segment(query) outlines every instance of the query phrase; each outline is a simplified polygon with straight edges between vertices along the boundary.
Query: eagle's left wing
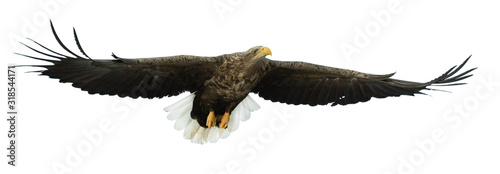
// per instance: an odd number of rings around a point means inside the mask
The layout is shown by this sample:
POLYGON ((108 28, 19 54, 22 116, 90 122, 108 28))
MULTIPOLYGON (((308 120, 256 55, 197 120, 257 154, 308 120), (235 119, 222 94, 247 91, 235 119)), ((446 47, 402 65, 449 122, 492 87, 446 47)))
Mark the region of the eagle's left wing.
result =
POLYGON ((440 76, 435 79, 425 83, 420 83, 394 79, 390 78, 395 73, 384 75, 376 75, 363 73, 355 71, 324 66, 301 62, 291 62, 273 61, 266 58, 265 63, 270 69, 261 81, 256 85, 252 91, 267 100, 290 104, 307 104, 312 106, 319 105, 325 105, 331 103, 332 106, 339 104, 344 105, 369 101, 372 97, 379 98, 383 98, 393 96, 422 94, 421 90, 426 89, 431 85, 438 85, 447 86, 464 84, 456 82, 472 76, 470 73, 474 68, 459 74, 455 75, 466 63, 470 59, 470 55, 459 67, 455 66, 440 76))
POLYGON ((50 62, 53 65, 33 65, 31 66, 44 68, 46 70, 36 71, 51 78, 55 78, 64 83, 69 82, 74 86, 88 92, 90 94, 113 95, 136 98, 140 97, 147 98, 158 98, 177 95, 185 91, 195 92, 206 80, 211 78, 217 64, 221 62, 220 57, 203 57, 183 55, 179 56, 133 59, 125 59, 117 57, 113 54, 114 59, 108 60, 94 60, 88 57, 80 45, 76 32, 74 32, 75 40, 80 51, 85 57, 75 54, 64 45, 57 35, 51 22, 52 31, 56 39, 62 48, 72 55, 70 56, 59 53, 45 47, 37 42, 32 40, 36 44, 46 50, 45 52, 33 48, 28 45, 21 43, 35 52, 55 59, 49 59, 23 54, 15 53, 17 54, 39 60, 50 62))

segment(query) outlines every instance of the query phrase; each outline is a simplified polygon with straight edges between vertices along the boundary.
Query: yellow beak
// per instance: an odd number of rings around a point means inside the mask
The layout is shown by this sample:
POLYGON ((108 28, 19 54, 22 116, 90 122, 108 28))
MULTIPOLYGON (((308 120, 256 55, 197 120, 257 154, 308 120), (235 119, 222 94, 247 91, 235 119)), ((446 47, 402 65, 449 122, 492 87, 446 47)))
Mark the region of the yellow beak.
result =
POLYGON ((260 47, 258 54, 257 53, 256 57, 263 57, 267 55, 271 55, 272 56, 271 50, 267 47, 261 46, 263 47, 260 47))

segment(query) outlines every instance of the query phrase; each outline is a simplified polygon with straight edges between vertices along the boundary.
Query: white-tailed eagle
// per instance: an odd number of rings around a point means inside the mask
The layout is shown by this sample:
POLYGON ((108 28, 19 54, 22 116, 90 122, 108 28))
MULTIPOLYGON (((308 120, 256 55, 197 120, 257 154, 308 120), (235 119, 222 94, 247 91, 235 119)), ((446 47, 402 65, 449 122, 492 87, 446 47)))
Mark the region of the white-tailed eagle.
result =
POLYGON ((16 53, 23 56, 52 63, 52 65, 29 65, 46 69, 37 72, 56 79, 63 83, 71 83, 75 87, 88 92, 89 94, 116 95, 120 97, 143 98, 161 98, 167 96, 175 96, 187 90, 191 95, 164 109, 170 113, 167 118, 176 121, 175 128, 179 130, 184 129, 184 137, 196 143, 215 142, 219 139, 227 137, 229 133, 237 129, 239 121, 244 121, 249 118, 250 112, 259 108, 258 104, 250 98, 249 93, 254 93, 263 98, 275 102, 298 105, 345 105, 369 101, 372 97, 379 98, 394 97, 405 95, 423 94, 421 90, 429 90, 428 86, 435 85, 447 86, 465 84, 457 82, 471 76, 470 72, 476 68, 458 73, 468 60, 470 56, 460 66, 455 66, 436 78, 428 82, 422 83, 401 80, 390 78, 395 74, 377 75, 301 62, 274 61, 265 57, 272 54, 269 48, 261 46, 255 46, 243 52, 231 53, 213 57, 204 57, 187 55, 147 58, 125 59, 112 54, 114 59, 91 59, 83 50, 74 31, 74 37, 81 55, 75 53, 68 49, 60 40, 51 22, 51 28, 54 36, 59 44, 69 55, 59 53, 48 48, 31 39, 36 45, 44 49, 36 49, 23 43, 20 43, 39 54, 52 58, 50 59, 16 53))

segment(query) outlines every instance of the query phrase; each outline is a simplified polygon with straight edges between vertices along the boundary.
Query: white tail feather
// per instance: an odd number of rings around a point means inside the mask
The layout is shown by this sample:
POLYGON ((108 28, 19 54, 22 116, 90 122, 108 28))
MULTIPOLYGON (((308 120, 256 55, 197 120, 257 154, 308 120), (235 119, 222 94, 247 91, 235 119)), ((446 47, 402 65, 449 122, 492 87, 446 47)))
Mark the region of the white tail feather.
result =
POLYGON ((252 99, 254 98, 248 97, 244 99, 247 100, 248 98, 248 101, 244 103, 247 107, 250 112, 256 111, 256 110, 260 109, 260 107, 257 102, 256 102, 252 99))
POLYGON ((195 95, 191 94, 177 102, 176 103, 164 108, 164 111, 169 112, 170 112, 181 107, 185 107, 187 103, 188 104, 193 102, 192 101, 194 100, 195 95))
POLYGON ((167 119, 171 120, 175 120, 179 118, 185 111, 190 112, 190 111, 192 108, 192 102, 194 99, 195 95, 190 95, 173 104, 163 109, 165 110, 163 111, 170 112, 168 116, 167 115, 167 119), (183 109, 178 109, 180 108, 185 108, 183 109), (188 106, 190 107, 185 107, 188 106), (174 112, 175 111, 177 112, 174 112))
POLYGON ((186 127, 192 119, 191 119, 189 115, 181 115, 176 121, 174 125, 174 128, 177 130, 181 130, 185 128, 186 128, 186 127))
POLYGON ((174 128, 177 130, 181 130, 184 129, 184 138, 191 140, 191 142, 201 144, 208 142, 215 143, 220 139, 227 138, 230 133, 238 129, 240 121, 245 121, 249 119, 252 111, 259 109, 260 107, 249 95, 242 101, 238 104, 236 108, 232 111, 228 125, 227 129, 221 129, 216 126, 209 128, 205 128, 200 126, 197 121, 191 118, 190 112, 192 109, 193 102, 195 95, 190 93, 190 95, 171 105, 163 109, 165 110, 163 111, 170 112, 166 118, 170 120, 175 120, 174 128))

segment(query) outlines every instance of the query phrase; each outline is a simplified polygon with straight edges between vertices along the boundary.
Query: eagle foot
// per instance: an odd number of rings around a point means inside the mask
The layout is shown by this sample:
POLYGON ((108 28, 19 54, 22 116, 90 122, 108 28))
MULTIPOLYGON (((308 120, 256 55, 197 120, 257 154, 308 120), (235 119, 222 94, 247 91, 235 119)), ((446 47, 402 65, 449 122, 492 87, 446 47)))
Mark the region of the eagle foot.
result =
POLYGON ((223 114, 219 124, 219 128, 223 128, 223 129, 227 128, 229 120, 229 114, 230 116, 229 112, 225 112, 224 115, 223 114))
POLYGON ((209 128, 213 126, 215 126, 216 120, 215 116, 214 111, 210 111, 207 117, 206 126, 209 128))

